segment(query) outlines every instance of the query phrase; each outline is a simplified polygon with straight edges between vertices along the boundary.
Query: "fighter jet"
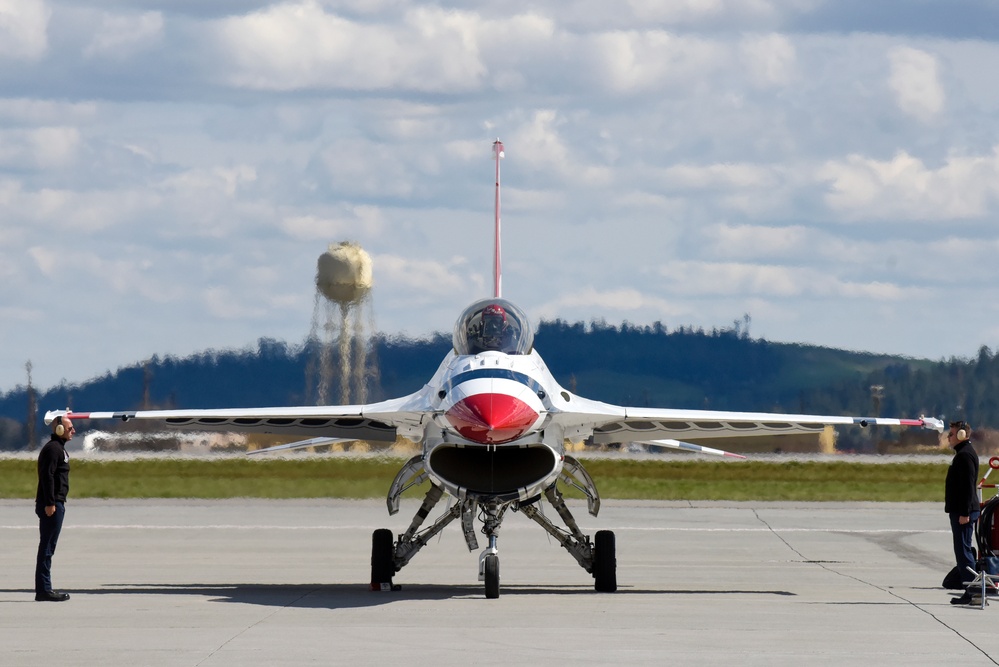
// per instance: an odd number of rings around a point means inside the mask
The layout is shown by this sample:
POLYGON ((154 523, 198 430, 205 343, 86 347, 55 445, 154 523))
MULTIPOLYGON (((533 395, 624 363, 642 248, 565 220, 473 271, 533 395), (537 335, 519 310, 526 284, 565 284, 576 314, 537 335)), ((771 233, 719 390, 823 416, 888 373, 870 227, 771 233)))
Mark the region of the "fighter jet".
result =
POLYGON ((567 443, 644 443, 724 456, 741 456, 690 442, 722 437, 820 433, 826 426, 912 426, 943 430, 943 422, 933 418, 908 419, 628 407, 590 400, 565 389, 554 379, 534 345, 534 335, 525 311, 501 296, 499 164, 505 150, 499 139, 492 145, 496 168, 494 295, 469 305, 458 318, 453 331, 453 347, 424 387, 406 396, 372 404, 199 410, 83 411, 58 410, 45 413, 46 424, 59 415, 80 419, 154 420, 177 429, 258 432, 309 436, 306 440, 259 451, 272 451, 344 440, 394 442, 399 435, 420 443, 422 451, 404 464, 388 488, 387 505, 390 516, 398 513, 403 492, 429 482, 423 502, 404 532, 397 535, 388 529, 375 530, 372 537, 371 589, 392 591, 396 574, 445 527, 458 519, 469 551, 479 549, 476 519, 487 542, 477 561, 486 599, 500 597, 499 535, 506 512, 522 512, 556 540, 593 579, 596 592, 614 592, 617 587, 615 534, 608 530, 597 530, 592 539, 581 529, 565 501, 560 486, 575 488, 585 496, 588 512, 596 517, 601 506, 596 484, 579 461, 567 452, 567 443), (448 508, 426 528, 425 521, 444 497, 450 498, 448 508), (543 500, 553 506, 561 526, 541 510, 543 500))

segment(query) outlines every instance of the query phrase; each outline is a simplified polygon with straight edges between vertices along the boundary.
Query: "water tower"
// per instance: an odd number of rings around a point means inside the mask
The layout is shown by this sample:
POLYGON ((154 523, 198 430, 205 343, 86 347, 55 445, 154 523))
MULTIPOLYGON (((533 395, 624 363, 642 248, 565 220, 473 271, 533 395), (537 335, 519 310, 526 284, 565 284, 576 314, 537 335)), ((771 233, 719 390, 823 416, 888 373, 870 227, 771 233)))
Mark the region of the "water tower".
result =
POLYGON ((327 250, 318 257, 315 281, 316 288, 310 342, 318 346, 316 397, 317 405, 329 404, 334 374, 339 378, 339 403, 344 404, 367 402, 367 395, 369 334, 371 330, 372 313, 370 299, 372 284, 372 264, 370 256, 356 243, 346 241, 330 244, 327 250), (338 368, 334 369, 334 348, 338 368))

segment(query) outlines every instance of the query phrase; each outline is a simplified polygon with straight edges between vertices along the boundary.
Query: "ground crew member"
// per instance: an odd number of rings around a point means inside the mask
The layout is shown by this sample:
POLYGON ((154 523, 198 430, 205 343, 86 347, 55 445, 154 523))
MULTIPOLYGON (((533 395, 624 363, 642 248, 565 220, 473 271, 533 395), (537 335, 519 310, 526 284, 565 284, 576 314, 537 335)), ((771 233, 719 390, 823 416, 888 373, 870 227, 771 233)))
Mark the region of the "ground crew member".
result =
POLYGON ((75 429, 69 417, 59 416, 52 421, 52 437, 41 449, 38 460, 38 483, 35 505, 35 512, 39 519, 40 540, 37 554, 35 576, 35 601, 65 601, 70 598, 69 594, 53 591, 51 579, 51 560, 55 552, 65 513, 65 504, 69 489, 69 457, 64 445, 73 437, 75 429))
MULTIPOLYGON (((965 421, 955 421, 950 423, 950 429, 947 437, 949 445, 954 448, 955 454, 947 473, 945 484, 945 511, 949 515, 953 538, 953 544, 958 573, 962 582, 971 582, 975 576, 968 568, 976 572, 975 556, 973 548, 974 528, 980 514, 980 504, 977 487, 979 470, 979 458, 971 442, 971 428, 965 421)), ((971 593, 966 591, 964 595, 951 600, 951 604, 967 604, 971 602, 971 593)))

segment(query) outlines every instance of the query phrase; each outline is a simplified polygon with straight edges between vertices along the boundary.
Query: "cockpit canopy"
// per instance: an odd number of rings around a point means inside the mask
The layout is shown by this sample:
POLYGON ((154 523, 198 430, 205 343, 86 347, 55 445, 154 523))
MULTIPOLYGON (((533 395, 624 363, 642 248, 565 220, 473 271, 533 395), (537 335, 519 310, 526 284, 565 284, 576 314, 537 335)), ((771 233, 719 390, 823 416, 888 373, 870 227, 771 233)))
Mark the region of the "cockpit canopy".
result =
POLYGON ((525 313, 519 308, 507 300, 499 298, 492 298, 475 302, 462 313, 455 326, 453 338, 454 349, 458 355, 472 355, 487 351, 497 351, 509 354, 526 354, 531 351, 533 344, 533 333, 525 313))

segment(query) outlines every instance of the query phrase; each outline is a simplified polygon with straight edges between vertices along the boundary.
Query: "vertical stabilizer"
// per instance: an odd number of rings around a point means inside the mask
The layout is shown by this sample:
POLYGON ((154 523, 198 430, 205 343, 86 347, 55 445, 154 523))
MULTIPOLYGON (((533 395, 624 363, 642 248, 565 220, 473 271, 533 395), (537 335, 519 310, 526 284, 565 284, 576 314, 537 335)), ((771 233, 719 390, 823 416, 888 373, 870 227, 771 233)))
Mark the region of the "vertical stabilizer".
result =
POLYGON ((494 246, 495 250, 494 259, 494 295, 497 299, 502 297, 501 254, 500 191, 500 161, 504 156, 504 147, 501 141, 497 138, 493 145, 493 154, 495 161, 495 233, 494 246))

